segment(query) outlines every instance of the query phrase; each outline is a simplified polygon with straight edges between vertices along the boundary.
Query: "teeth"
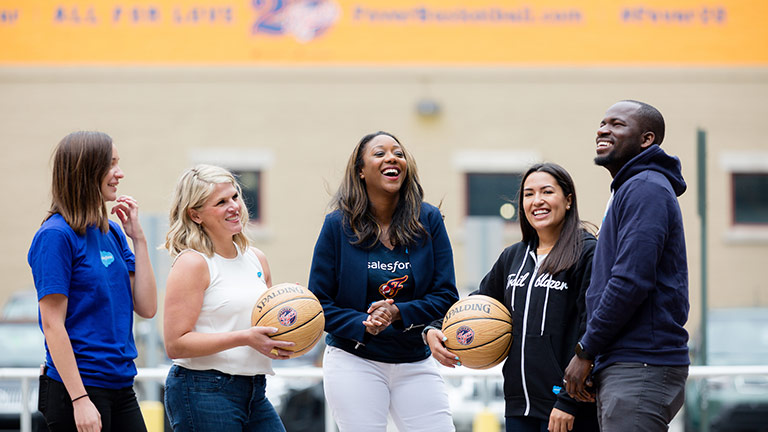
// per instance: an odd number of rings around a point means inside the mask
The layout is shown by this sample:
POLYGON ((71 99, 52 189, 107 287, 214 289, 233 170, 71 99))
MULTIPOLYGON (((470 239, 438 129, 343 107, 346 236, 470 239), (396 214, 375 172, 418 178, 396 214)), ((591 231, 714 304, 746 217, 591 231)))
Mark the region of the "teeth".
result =
POLYGON ((534 217, 535 216, 542 214, 549 213, 549 211, 547 210, 542 209, 540 210, 535 210, 533 213, 534 217))
POLYGON ((597 143, 597 147, 607 147, 611 145, 611 143, 606 141, 600 141, 598 142, 597 143))
POLYGON ((384 170, 383 174, 386 175, 397 175, 399 174, 399 170, 392 168, 384 170))

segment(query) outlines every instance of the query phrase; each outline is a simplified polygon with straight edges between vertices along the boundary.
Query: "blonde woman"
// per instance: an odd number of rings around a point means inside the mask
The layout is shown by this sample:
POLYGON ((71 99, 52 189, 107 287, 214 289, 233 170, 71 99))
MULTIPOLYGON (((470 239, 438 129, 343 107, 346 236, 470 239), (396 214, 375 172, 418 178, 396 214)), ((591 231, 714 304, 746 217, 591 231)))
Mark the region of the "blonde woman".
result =
POLYGON ((248 213, 241 197, 241 188, 232 174, 223 168, 207 165, 199 165, 184 172, 176 187, 170 214, 170 226, 165 245, 174 259, 167 282, 164 313, 164 337, 167 354, 174 361, 166 381, 165 406, 174 431, 285 431, 281 420, 265 395, 266 385, 265 374, 273 374, 271 359, 288 359, 290 342, 273 341, 268 335, 278 330, 271 327, 252 327, 250 323, 251 310, 257 299, 271 284, 271 275, 266 256, 259 250, 251 246, 243 231, 248 222, 248 213))

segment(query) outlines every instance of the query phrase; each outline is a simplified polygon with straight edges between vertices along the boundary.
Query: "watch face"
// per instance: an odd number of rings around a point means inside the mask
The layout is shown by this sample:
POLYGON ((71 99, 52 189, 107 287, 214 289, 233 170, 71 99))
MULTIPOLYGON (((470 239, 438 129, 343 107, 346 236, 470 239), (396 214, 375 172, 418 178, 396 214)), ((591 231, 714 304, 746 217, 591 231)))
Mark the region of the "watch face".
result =
POLYGON ((576 356, 582 359, 591 360, 593 360, 593 356, 592 356, 585 351, 583 349, 581 342, 578 342, 575 348, 575 352, 576 356))

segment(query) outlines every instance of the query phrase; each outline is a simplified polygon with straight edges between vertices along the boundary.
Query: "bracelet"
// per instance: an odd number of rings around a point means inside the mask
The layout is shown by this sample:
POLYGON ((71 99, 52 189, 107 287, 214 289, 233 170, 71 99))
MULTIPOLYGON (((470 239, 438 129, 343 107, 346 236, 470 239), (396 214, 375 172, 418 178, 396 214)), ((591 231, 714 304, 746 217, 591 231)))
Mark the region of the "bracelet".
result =
POLYGON ((85 394, 84 394, 73 399, 72 400, 71 402, 73 403, 78 400, 89 396, 87 393, 85 394))

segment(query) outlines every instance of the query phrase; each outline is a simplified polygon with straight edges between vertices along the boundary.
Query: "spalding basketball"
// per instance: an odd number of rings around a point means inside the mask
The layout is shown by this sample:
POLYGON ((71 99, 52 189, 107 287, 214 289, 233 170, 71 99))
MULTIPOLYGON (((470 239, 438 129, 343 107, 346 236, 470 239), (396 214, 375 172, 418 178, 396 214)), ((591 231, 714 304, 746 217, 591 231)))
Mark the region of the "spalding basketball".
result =
POLYGON ((447 339, 444 343, 447 349, 458 356, 462 365, 474 369, 485 369, 495 366, 504 360, 507 356, 512 343, 512 318, 508 310, 498 301, 491 297, 482 295, 472 295, 455 303, 448 311, 444 318, 442 331, 447 339))
POLYGON ((325 321, 322 307, 317 298, 308 289, 297 284, 289 283, 283 283, 271 287, 260 296, 253 309, 251 322, 253 326, 275 327, 279 331, 269 336, 277 340, 294 342, 295 346, 284 348, 293 352, 290 357, 295 358, 308 352, 319 340, 323 333, 325 321))

